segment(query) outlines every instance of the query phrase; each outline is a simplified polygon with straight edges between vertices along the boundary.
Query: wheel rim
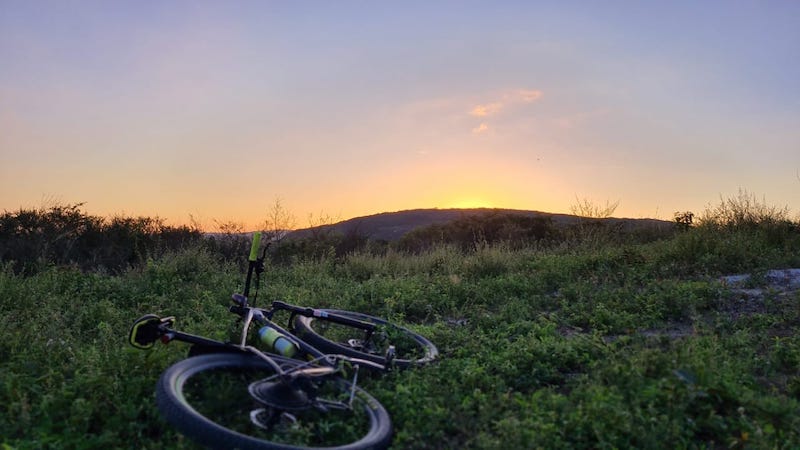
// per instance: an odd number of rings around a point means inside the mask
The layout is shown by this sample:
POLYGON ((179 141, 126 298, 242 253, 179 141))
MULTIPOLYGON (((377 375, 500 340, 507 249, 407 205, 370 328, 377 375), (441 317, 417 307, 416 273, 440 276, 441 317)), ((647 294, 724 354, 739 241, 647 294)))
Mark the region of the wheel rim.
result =
POLYGON ((319 338, 317 344, 325 351, 331 353, 340 352, 346 354, 357 355, 379 363, 384 363, 386 353, 390 345, 394 347, 396 363, 402 366, 421 365, 433 361, 439 352, 432 343, 422 336, 407 329, 375 317, 354 312, 334 310, 325 310, 341 315, 362 320, 376 324, 378 328, 375 333, 368 337, 365 332, 352 327, 310 317, 297 316, 297 319, 310 334, 315 335, 319 338))

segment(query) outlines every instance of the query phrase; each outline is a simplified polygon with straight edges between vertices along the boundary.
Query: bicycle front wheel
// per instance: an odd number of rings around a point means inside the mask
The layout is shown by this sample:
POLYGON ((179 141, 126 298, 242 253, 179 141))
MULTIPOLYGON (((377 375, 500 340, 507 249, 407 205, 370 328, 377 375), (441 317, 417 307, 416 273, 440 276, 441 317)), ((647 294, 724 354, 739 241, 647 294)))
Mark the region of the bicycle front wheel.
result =
POLYGON ((401 368, 415 367, 429 363, 438 357, 438 350, 433 343, 421 335, 401 326, 393 324, 386 320, 365 314, 341 310, 321 309, 319 316, 311 317, 296 315, 294 322, 294 330, 300 337, 319 349, 324 353, 337 354, 368 360, 383 365, 387 364, 386 355, 390 345, 395 349, 394 366, 401 368), (366 322, 376 326, 374 332, 367 332, 354 326, 338 323, 330 317, 337 315, 366 322))
MULTIPOLYGON (((275 402, 259 400, 252 394, 253 386, 274 385, 280 387, 278 382, 263 382, 276 374, 272 366, 252 355, 218 353, 193 357, 181 361, 168 368, 159 379, 156 392, 157 404, 164 417, 183 434, 203 445, 221 449, 297 449, 318 448, 353 449, 384 448, 390 444, 392 430, 389 416, 384 407, 372 396, 338 376, 306 380, 302 388, 274 391, 271 395, 275 402)), ((279 357, 273 357, 285 371, 295 368, 303 362, 279 357)))

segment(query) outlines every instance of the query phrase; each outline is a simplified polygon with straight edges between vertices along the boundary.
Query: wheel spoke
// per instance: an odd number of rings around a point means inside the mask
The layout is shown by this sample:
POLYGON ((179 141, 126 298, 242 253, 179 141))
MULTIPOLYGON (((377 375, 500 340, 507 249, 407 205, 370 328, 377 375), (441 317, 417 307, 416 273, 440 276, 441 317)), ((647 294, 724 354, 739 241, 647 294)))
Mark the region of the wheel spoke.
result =
POLYGON ((326 412, 330 410, 351 410, 352 408, 347 404, 343 402, 336 400, 330 400, 322 398, 317 398, 314 402, 314 407, 326 412))

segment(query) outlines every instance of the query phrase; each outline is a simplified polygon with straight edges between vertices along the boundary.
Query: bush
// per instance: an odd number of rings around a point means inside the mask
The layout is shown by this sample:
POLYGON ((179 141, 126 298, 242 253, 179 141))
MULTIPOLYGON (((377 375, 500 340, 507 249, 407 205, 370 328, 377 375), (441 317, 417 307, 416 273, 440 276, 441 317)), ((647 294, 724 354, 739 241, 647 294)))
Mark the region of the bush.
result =
POLYGON ((657 253, 661 262, 682 273, 697 273, 710 274, 733 273, 769 267, 794 266, 800 262, 800 246, 800 224, 789 219, 788 209, 769 206, 744 190, 735 197, 721 200, 720 204, 705 211, 697 225, 689 228, 663 244, 665 248, 657 253))
POLYGON ((791 227, 788 207, 769 206, 764 199, 759 200, 755 195, 740 189, 736 197, 722 198, 718 206, 707 208, 699 220, 699 226, 716 229, 723 228, 731 230, 752 230, 760 228, 776 226, 780 228, 791 227))
POLYGON ((10 263, 15 272, 29 275, 49 265, 74 265, 85 270, 106 270, 112 272, 119 272, 143 262, 147 259, 201 240, 202 235, 199 230, 184 226, 176 227, 166 225, 160 218, 118 216, 108 219, 87 214, 81 210, 82 204, 52 206, 48 208, 32 209, 23 209, 13 212, 6 211, 0 217, 0 263, 10 263))

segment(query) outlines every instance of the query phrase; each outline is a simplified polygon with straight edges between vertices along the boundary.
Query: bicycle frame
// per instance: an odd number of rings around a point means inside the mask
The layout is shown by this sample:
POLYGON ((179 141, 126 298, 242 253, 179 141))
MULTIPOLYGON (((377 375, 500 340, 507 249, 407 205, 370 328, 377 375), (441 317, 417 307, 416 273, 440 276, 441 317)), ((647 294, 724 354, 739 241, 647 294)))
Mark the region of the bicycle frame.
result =
POLYGON ((260 275, 264 270, 264 260, 267 248, 259 259, 257 255, 261 237, 260 232, 254 235, 250 254, 248 271, 245 283, 244 295, 234 294, 232 298, 235 304, 229 307, 230 312, 238 315, 243 323, 239 343, 226 343, 173 329, 175 317, 162 318, 152 315, 143 316, 135 322, 130 331, 129 342, 137 348, 150 348, 156 340, 160 340, 165 344, 175 340, 188 343, 193 346, 190 355, 218 352, 238 352, 251 354, 268 363, 275 371, 279 378, 287 382, 298 375, 303 374, 317 376, 334 373, 340 371, 339 362, 348 362, 354 366, 356 373, 360 364, 384 371, 388 369, 384 366, 370 361, 339 355, 330 355, 322 352, 271 320, 277 311, 286 311, 290 313, 289 324, 296 314, 323 319, 364 330, 369 337, 376 329, 375 324, 310 308, 293 305, 280 301, 274 301, 270 309, 264 309, 249 305, 248 295, 254 274, 257 295, 260 275), (287 371, 282 368, 269 354, 247 343, 251 326, 254 322, 274 329, 298 348, 307 358, 306 363, 287 371))
POLYGON ((308 356, 309 361, 331 366, 335 365, 334 360, 341 360, 368 366, 385 371, 385 366, 368 361, 339 355, 327 355, 301 339, 271 320, 275 311, 284 310, 297 314, 318 317, 355 327, 371 332, 375 329, 374 324, 332 314, 324 314, 311 308, 303 308, 276 301, 270 310, 247 306, 235 305, 230 307, 230 311, 240 316, 243 322, 239 343, 227 343, 174 329, 174 317, 161 318, 153 315, 144 316, 132 327, 129 340, 131 344, 138 348, 149 348, 157 339, 166 344, 175 340, 193 345, 193 353, 232 352, 251 353, 268 362, 279 373, 283 374, 283 370, 270 358, 269 354, 247 343, 250 334, 249 330, 254 322, 271 327, 299 348, 302 353, 308 356))

